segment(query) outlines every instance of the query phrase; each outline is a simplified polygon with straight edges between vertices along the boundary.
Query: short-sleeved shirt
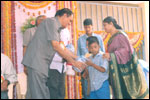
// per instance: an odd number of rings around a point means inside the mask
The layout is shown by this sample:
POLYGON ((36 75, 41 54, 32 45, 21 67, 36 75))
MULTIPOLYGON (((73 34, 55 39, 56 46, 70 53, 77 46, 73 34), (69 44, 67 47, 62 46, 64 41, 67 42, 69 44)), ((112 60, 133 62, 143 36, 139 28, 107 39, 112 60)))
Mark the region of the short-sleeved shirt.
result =
POLYGON ((24 65, 33 69, 36 71, 41 73, 47 76, 48 78, 48 72, 49 66, 52 60, 54 55, 56 52, 53 48, 51 42, 53 40, 58 41, 59 43, 60 39, 60 32, 62 28, 61 29, 61 25, 57 17, 52 17, 54 18, 48 18, 43 21, 42 22, 38 27, 33 38, 29 44, 28 44, 26 52, 23 58, 22 64, 24 64, 24 65))
POLYGON ((102 58, 102 54, 98 53, 95 57, 91 56, 90 59, 93 63, 101 67, 105 68, 106 71, 105 72, 101 72, 94 68, 90 66, 87 68, 89 72, 90 81, 91 91, 95 91, 99 89, 100 89, 103 84, 104 81, 108 79, 108 61, 107 60, 102 58))
MULTIPOLYGON (((64 71, 63 68, 63 61, 62 63, 63 59, 58 53, 55 53, 55 54, 52 61, 50 65, 50 69, 54 69, 58 70, 61 74, 62 73, 62 69, 64 73, 66 71, 66 67, 64 63, 64 71)), ((60 40, 63 41, 63 42, 66 47, 69 43, 70 39, 70 33, 68 29, 66 28, 64 29, 62 29, 60 33, 60 40)))
MULTIPOLYGON (((89 37, 87 36, 89 35, 85 34, 79 37, 81 38, 78 39, 78 43, 77 54, 79 56, 84 56, 87 52, 88 54, 88 50, 86 44, 86 39, 89 37)), ((92 36, 98 37, 97 38, 99 42, 99 44, 101 48, 100 50, 103 52, 105 52, 105 50, 103 40, 101 36, 97 34, 93 33, 92 32, 92 36)))
POLYGON ((24 32, 23 37, 23 46, 28 46, 29 43, 32 39, 34 35, 37 28, 38 27, 33 27, 28 29, 24 32))

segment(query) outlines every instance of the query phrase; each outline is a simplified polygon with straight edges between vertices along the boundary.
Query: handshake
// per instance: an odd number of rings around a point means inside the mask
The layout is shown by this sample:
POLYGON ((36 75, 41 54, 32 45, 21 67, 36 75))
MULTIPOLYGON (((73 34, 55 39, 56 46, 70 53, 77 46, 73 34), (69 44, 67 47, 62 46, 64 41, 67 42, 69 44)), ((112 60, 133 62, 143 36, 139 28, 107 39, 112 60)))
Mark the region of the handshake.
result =
POLYGON ((88 61, 88 57, 90 57, 92 55, 88 53, 84 56, 78 57, 76 60, 76 64, 78 65, 73 65, 73 69, 77 72, 82 72, 88 65, 85 63, 88 61))
MULTIPOLYGON (((78 57, 77 56, 73 58, 75 59, 72 63, 73 69, 77 72, 82 72, 88 65, 87 66, 86 61, 88 60, 88 56, 89 57, 92 55, 88 53, 84 56, 78 57)), ((75 51, 73 46, 74 45, 70 44, 65 47, 67 48, 66 51, 68 48, 68 52, 71 52, 72 53, 75 51)), ((64 58, 63 61, 63 62, 67 62, 64 58)), ((73 54, 73 55, 74 55, 75 54, 73 54)))

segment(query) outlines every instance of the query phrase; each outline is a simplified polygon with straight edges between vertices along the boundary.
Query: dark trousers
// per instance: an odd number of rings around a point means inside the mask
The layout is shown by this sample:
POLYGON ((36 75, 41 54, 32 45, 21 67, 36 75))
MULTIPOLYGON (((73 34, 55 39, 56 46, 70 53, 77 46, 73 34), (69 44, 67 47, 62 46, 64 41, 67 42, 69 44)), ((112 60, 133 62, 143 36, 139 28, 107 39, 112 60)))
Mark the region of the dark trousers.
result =
POLYGON ((81 79, 82 87, 82 92, 83 98, 81 99, 87 99, 88 97, 87 92, 88 84, 87 80, 82 77, 81 79))
POLYGON ((50 98, 53 99, 64 99, 65 97, 65 73, 59 73, 57 70, 53 69, 49 69, 49 75, 48 84, 47 84, 49 88, 50 94, 50 98))

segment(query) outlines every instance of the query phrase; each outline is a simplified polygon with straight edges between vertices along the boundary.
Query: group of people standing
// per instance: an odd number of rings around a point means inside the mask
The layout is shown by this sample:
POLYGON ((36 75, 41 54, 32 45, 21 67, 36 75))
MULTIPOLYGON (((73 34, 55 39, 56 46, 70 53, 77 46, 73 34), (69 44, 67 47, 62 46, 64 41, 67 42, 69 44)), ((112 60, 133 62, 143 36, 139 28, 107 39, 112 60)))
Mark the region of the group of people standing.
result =
POLYGON ((93 24, 91 19, 85 19, 83 23, 85 31, 85 34, 79 37, 78 41, 77 56, 66 47, 71 44, 70 39, 70 33, 66 28, 71 25, 71 23, 73 20, 73 13, 69 8, 64 8, 57 11, 54 17, 50 18, 46 18, 46 16, 41 16, 37 18, 37 27, 34 36, 30 34, 31 38, 28 37, 27 33, 32 33, 31 30, 26 31, 24 38, 25 42, 27 37, 30 40, 26 43, 24 43, 24 55, 22 63, 25 67, 27 75, 27 92, 26 99, 65 99, 65 71, 66 67, 64 63, 65 61, 71 64, 79 69, 83 69, 82 76, 83 98, 88 99, 110 99, 110 91, 109 84, 112 88, 113 98, 120 99, 124 99, 149 98, 149 91, 148 86, 144 77, 143 71, 139 65, 137 56, 133 48, 129 42, 128 38, 125 32, 123 32, 121 27, 119 26, 114 18, 110 16, 106 17, 103 21, 104 28, 106 32, 111 34, 111 37, 108 42, 107 46, 108 50, 106 52, 104 45, 102 37, 100 35, 93 33, 93 24), (85 56, 90 53, 91 55, 87 58, 86 62, 81 62, 76 60, 77 58, 85 56), (64 48, 59 44, 63 41, 64 43, 64 48))
POLYGON ((87 53, 91 53, 90 61, 85 62, 90 67, 87 67, 88 71, 85 70, 82 81, 84 98, 88 99, 110 99, 110 91, 109 84, 112 88, 112 93, 113 97, 111 98, 123 99, 127 99, 132 98, 130 99, 141 98, 149 98, 149 89, 148 85, 146 81, 146 77, 143 72, 143 70, 139 63, 136 53, 130 43, 127 34, 122 30, 121 26, 119 26, 114 18, 110 16, 107 16, 103 21, 104 28, 106 32, 111 34, 111 37, 108 42, 107 47, 107 51, 105 51, 103 43, 103 41, 100 35, 97 35, 92 32, 92 20, 90 19, 85 19, 84 23, 84 27, 86 34, 82 35, 79 39, 78 42, 78 56, 83 56, 87 54, 87 53), (85 76, 86 73, 86 78, 85 76), (90 90, 89 88, 90 85, 90 90))
MULTIPOLYGON (((100 35, 93 33, 93 24, 91 19, 85 19, 83 23, 86 34, 82 35, 78 40, 77 56, 72 52, 66 48, 65 49, 60 46, 60 41, 66 42, 65 47, 70 44, 69 39, 63 39, 61 38, 68 35, 62 36, 63 31, 67 26, 71 25, 73 18, 73 14, 70 9, 64 8, 65 9, 58 10, 53 18, 48 18, 44 19, 37 29, 33 38, 28 46, 22 62, 27 68, 28 76, 28 83, 27 98, 49 98, 60 99, 65 97, 65 90, 64 79, 65 73, 64 69, 67 67, 63 63, 63 59, 70 63, 75 67, 85 70, 81 73, 83 77, 82 81, 83 89, 83 97, 93 99, 109 99, 110 95, 109 82, 112 87, 113 93, 114 98, 145 98, 149 95, 149 91, 143 75, 141 68, 138 64, 136 54, 131 45, 125 32, 123 32, 121 27, 119 26, 114 18, 109 16, 104 19, 103 22, 104 28, 106 32, 111 34, 111 38, 108 42, 108 49, 106 52, 105 50, 102 38, 100 35), (85 56, 88 52, 92 54, 85 63, 75 60, 79 57, 85 56)), ((64 33, 67 33, 66 30, 64 33)))

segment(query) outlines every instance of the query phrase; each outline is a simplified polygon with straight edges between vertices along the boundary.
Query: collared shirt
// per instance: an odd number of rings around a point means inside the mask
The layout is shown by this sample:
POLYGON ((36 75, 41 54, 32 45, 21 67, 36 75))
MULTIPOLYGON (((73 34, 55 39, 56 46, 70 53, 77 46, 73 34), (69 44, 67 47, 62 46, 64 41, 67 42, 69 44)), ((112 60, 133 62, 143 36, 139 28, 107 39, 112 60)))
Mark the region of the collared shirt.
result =
MULTIPOLYGON (((61 56, 56 52, 53 59, 51 64, 50 65, 50 69, 54 69, 58 70, 58 72, 62 73, 63 66, 63 65, 64 64, 64 70, 63 72, 66 72, 66 65, 65 65, 66 64, 62 63, 62 59, 63 60, 61 56)), ((70 33, 68 29, 66 28, 64 29, 62 29, 60 33, 60 40, 63 41, 65 46, 67 46, 69 44, 70 38, 70 33)))
POLYGON ((37 27, 33 27, 28 29, 24 32, 23 37, 23 46, 27 46, 32 39, 36 31, 37 27))
POLYGON ((48 77, 48 70, 51 62, 56 52, 53 48, 51 42, 53 40, 60 42, 60 37, 61 25, 57 17, 52 17, 54 18, 47 18, 41 22, 37 28, 37 29, 33 38, 29 44, 28 44, 25 55, 24 55, 22 63, 23 64, 28 67, 29 67, 38 72, 41 73, 47 77, 48 77))
MULTIPOLYGON (((78 39, 78 43, 77 54, 79 56, 84 56, 87 52, 88 54, 88 50, 86 46, 86 39, 89 37, 85 34, 83 35, 78 39)), ((92 36, 98 37, 97 38, 99 42, 100 48, 101 46, 101 51, 104 52, 105 52, 104 43, 103 45, 103 40, 100 35, 99 35, 92 33, 92 36)))
POLYGON ((104 81, 108 79, 108 61, 107 60, 102 58, 102 54, 98 53, 93 59, 93 56, 90 57, 90 60, 95 64, 101 67, 105 68, 106 71, 105 72, 101 72, 91 66, 90 66, 87 68, 89 72, 90 81, 91 91, 95 91, 99 89, 100 89, 103 84, 104 81))
POLYGON ((14 83, 17 82, 17 77, 15 68, 14 68, 12 63, 10 59, 5 55, 1 53, 1 76, 3 76, 5 80, 9 80, 10 83, 14 83))

